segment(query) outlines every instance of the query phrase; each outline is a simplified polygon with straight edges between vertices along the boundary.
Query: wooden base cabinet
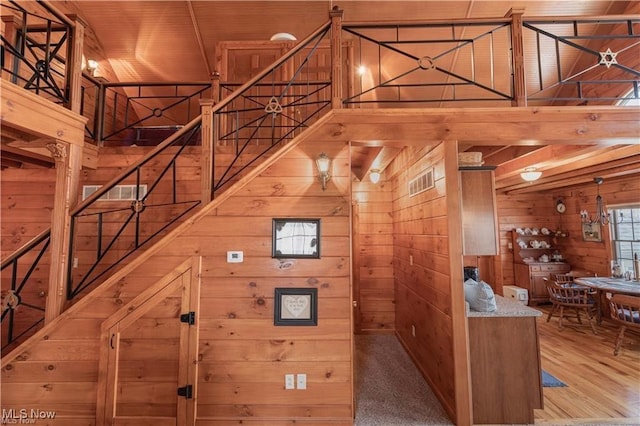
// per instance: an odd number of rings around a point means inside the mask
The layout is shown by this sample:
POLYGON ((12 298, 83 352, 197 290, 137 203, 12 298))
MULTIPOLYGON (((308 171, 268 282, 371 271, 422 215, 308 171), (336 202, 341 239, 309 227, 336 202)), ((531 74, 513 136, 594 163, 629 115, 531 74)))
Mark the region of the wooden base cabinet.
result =
POLYGON ((473 424, 534 424, 534 409, 543 408, 540 355, 536 321, 536 317, 480 317, 468 318, 473 411, 473 424))
POLYGON ((566 263, 534 263, 526 264, 514 263, 515 281, 517 286, 528 289, 529 298, 529 304, 537 304, 549 301, 549 295, 546 288, 545 279, 553 279, 556 274, 562 274, 570 271, 570 265, 566 263))

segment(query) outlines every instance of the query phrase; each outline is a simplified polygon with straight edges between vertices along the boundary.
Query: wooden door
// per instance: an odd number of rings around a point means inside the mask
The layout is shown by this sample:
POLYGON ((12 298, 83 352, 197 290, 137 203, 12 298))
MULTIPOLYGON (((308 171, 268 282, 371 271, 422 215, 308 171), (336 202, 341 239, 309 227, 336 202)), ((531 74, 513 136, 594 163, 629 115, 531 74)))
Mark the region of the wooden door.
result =
POLYGON ((115 321, 106 320, 107 327, 103 327, 103 336, 107 342, 107 350, 102 353, 101 364, 106 366, 104 402, 104 417, 98 416, 98 424, 118 426, 178 426, 193 424, 194 413, 195 375, 194 363, 190 362, 195 356, 196 340, 193 303, 197 303, 192 293, 190 273, 188 272, 175 278, 141 304, 131 303, 124 317, 115 321))

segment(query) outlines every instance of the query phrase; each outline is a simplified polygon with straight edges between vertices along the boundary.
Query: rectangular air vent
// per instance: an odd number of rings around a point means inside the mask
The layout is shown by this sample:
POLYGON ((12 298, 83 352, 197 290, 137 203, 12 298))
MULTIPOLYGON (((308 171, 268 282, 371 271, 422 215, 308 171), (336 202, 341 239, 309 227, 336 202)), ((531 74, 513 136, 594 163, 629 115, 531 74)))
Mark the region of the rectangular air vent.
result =
MULTIPOLYGON (((101 201, 129 201, 136 200, 136 185, 117 185, 108 192, 98 199, 101 201)), ((83 185, 83 200, 87 198, 101 187, 100 185, 83 185)), ((147 184, 139 185, 139 199, 141 199, 147 194, 147 184)))
POLYGON ((409 196, 412 197, 421 193, 433 187, 434 187, 434 183, 433 168, 430 168, 419 175, 413 179, 409 181, 409 196))

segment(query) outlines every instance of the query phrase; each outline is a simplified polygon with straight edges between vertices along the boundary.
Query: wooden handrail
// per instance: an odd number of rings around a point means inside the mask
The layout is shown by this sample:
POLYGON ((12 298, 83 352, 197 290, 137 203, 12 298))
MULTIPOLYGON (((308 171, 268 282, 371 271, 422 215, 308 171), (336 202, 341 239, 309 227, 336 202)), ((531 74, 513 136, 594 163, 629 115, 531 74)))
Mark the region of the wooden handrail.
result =
POLYGON ((28 252, 35 246, 43 241, 49 236, 51 231, 50 229, 46 229, 33 238, 18 249, 14 252, 7 258, 2 261, 0 265, 0 269, 4 269, 16 259, 20 257, 28 252))

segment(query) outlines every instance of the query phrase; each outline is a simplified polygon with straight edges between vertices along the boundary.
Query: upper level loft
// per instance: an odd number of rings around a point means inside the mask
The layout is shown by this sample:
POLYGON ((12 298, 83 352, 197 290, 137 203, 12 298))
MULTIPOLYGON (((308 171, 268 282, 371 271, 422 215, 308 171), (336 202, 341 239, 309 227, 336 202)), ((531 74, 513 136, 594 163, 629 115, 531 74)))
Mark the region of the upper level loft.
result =
MULTIPOLYGON (((446 115, 459 108, 552 107, 597 107, 617 105, 621 100, 640 100, 640 7, 637 2, 615 1, 566 2, 530 2, 525 9, 515 9, 512 2, 388 2, 346 1, 339 5, 329 1, 297 2, 244 2, 240 11, 236 2, 28 2, 12 0, 2 3, 3 29, 3 79, 85 117, 84 142, 96 146, 154 145, 199 116, 201 100, 211 99, 218 107, 217 144, 232 145, 241 133, 257 144, 291 139, 331 109, 449 109, 446 115), (304 47, 287 57, 295 45, 304 47)), ((456 135, 460 151, 482 152, 486 165, 500 165, 552 145, 549 135, 531 135, 531 139, 510 138, 507 130, 492 142, 478 139, 473 131, 456 135)), ((3 135, 3 147, 30 144, 13 135, 3 135)), ((617 139, 614 128, 604 145, 629 144, 635 141, 617 139)), ((374 135, 355 139, 363 145, 377 144, 374 135)), ((426 140, 443 139, 443 134, 425 133, 426 140)), ((406 140, 390 140, 389 144, 401 146, 406 140)), ((513 170, 528 166, 523 160, 513 170)), ((495 177, 500 188, 500 168, 495 177)))

